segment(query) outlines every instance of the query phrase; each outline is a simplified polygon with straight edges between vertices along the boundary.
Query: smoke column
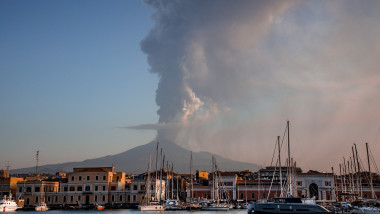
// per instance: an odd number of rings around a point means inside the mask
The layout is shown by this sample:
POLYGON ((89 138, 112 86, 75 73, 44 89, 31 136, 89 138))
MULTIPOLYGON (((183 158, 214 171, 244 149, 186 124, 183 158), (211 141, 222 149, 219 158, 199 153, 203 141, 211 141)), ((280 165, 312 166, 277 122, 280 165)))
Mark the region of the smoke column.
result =
POLYGON ((379 75, 378 68, 380 28, 376 11, 380 8, 377 1, 360 4, 353 1, 338 2, 320 1, 311 1, 195 0, 189 1, 161 0, 143 1, 155 11, 152 17, 155 24, 145 39, 141 43, 141 48, 146 55, 152 72, 158 74, 159 80, 156 96, 159 119, 158 124, 136 126, 131 128, 150 128, 157 129, 160 142, 170 141, 193 150, 204 150, 223 155, 230 158, 262 164, 269 162, 277 136, 282 134, 288 118, 294 126, 294 154, 308 167, 318 168, 315 163, 319 157, 312 157, 303 151, 307 149, 326 155, 333 155, 332 150, 347 147, 347 154, 352 142, 375 136, 380 124, 380 115, 375 109, 380 109, 380 101, 371 99, 380 92, 379 75))

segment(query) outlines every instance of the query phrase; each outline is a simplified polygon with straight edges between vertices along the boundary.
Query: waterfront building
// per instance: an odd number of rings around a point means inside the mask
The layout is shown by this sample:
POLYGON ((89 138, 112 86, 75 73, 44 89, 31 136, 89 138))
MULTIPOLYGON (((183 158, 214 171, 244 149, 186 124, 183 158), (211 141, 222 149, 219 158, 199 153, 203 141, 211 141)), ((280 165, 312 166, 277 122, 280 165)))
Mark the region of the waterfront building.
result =
POLYGON ((49 205, 56 203, 59 203, 58 198, 60 187, 60 181, 47 181, 35 180, 33 181, 21 181, 17 183, 17 191, 16 196, 19 201, 19 205, 23 205, 26 207, 33 207, 43 202, 47 203, 49 205))
POLYGON ((0 196, 2 199, 4 195, 9 195, 10 191, 14 197, 15 196, 17 191, 17 182, 23 181, 23 178, 11 177, 7 176, 5 177, 0 177, 0 196))
MULTIPOLYGON (((277 197, 281 197, 281 185, 280 178, 282 178, 282 183, 286 183, 286 168, 282 169, 283 176, 280 176, 279 172, 275 172, 275 167, 266 167, 258 172, 257 177, 241 177, 242 173, 232 172, 218 172, 223 183, 223 188, 219 187, 219 193, 223 190, 227 192, 230 200, 236 201, 239 200, 255 201, 264 199, 267 200, 271 200, 277 197)), ((334 177, 332 173, 309 172, 303 174, 301 169, 297 168, 297 173, 295 177, 295 197, 314 197, 317 201, 324 202, 330 202, 335 200, 334 177)), ((193 197, 199 200, 204 199, 211 199, 213 193, 215 198, 216 191, 212 189, 212 178, 213 174, 210 173, 209 185, 205 185, 198 183, 193 184, 192 188, 188 184, 187 193, 187 197, 190 197, 192 191, 193 197)), ((242 174, 252 176, 252 173, 245 172, 242 174)), ((219 186, 214 184, 217 188, 219 186)), ((227 197, 222 195, 225 199, 227 197)), ((282 193, 285 194, 284 190, 282 193)))
POLYGON ((66 173, 67 183, 61 183, 60 189, 61 189, 58 201, 65 205, 75 205, 79 206, 99 203, 103 204, 112 203, 123 203, 125 200, 125 196, 123 193, 125 189, 125 172, 115 172, 113 167, 87 167, 83 168, 74 168, 73 172, 66 173))

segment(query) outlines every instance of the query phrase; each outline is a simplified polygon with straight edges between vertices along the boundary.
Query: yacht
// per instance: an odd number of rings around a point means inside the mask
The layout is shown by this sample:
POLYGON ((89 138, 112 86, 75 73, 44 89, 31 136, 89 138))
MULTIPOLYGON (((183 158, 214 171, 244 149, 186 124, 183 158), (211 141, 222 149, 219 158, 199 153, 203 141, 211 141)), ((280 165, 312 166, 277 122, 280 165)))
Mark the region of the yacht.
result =
POLYGON ((18 208, 17 203, 12 199, 12 195, 10 192, 9 196, 4 195, 4 197, 1 201, 0 199, 0 212, 9 212, 14 211, 18 208))
POLYGON ((299 213, 306 214, 310 214, 314 213, 316 214, 320 214, 331 213, 327 209, 319 205, 315 204, 303 203, 301 199, 302 198, 294 198, 289 197, 285 198, 275 198, 273 202, 257 203, 250 203, 248 207, 248 213, 263 214, 270 214, 268 213, 275 214, 295 214, 299 213))
POLYGON ((44 202, 42 202, 35 207, 35 211, 46 211, 50 209, 48 208, 46 203, 44 202))
MULTIPOLYGON (((331 213, 330 211, 323 207, 319 205, 315 204, 314 200, 306 200, 302 201, 302 199, 298 197, 293 197, 295 194, 295 189, 293 179, 294 179, 292 170, 291 170, 294 166, 290 153, 290 124, 287 120, 286 132, 287 131, 288 156, 287 163, 288 171, 286 180, 287 182, 287 187, 285 188, 282 187, 282 179, 280 178, 281 182, 281 196, 283 195, 282 191, 286 189, 286 196, 279 198, 274 198, 272 202, 264 202, 250 203, 248 207, 248 213, 263 214, 300 214, 320 214, 331 213)), ((280 149, 281 151, 280 137, 278 137, 278 148, 279 156, 278 160, 280 171, 280 176, 282 173, 281 168, 280 149)))

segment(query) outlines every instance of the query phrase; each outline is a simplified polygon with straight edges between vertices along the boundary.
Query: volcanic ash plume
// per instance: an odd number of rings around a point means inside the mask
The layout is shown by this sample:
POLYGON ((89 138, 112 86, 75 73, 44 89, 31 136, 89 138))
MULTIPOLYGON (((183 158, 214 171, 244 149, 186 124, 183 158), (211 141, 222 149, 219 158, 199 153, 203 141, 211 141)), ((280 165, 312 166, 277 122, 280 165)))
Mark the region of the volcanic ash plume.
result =
MULTIPOLYGON (((199 0, 184 1, 180 0, 148 0, 144 2, 154 9, 153 18, 155 25, 141 44, 142 50, 147 56, 152 73, 158 74, 159 78, 156 100, 158 106, 159 124, 139 128, 154 128, 158 130, 158 136, 161 142, 170 141, 195 150, 206 150, 237 159, 259 163, 271 155, 276 136, 282 134, 286 119, 290 119, 296 126, 299 140, 306 144, 315 146, 315 151, 324 152, 331 142, 338 142, 344 131, 350 133, 353 141, 357 135, 366 136, 368 132, 357 133, 343 128, 347 122, 357 121, 361 107, 357 104, 378 92, 379 74, 373 70, 378 67, 379 46, 379 18, 376 12, 379 4, 375 1, 367 6, 359 5, 350 6, 353 2, 330 3, 330 1, 309 1, 199 0), (352 106, 345 105, 350 94, 358 98, 352 106), (333 133, 331 127, 338 127, 337 133, 333 133), (252 157, 252 151, 261 151, 252 157), (355 88, 365 83, 367 86, 355 88)), ((379 115, 375 113, 362 124, 364 128, 373 125, 377 131, 379 115)), ((370 111, 380 106, 380 102, 372 101, 370 107, 365 107, 370 111)))

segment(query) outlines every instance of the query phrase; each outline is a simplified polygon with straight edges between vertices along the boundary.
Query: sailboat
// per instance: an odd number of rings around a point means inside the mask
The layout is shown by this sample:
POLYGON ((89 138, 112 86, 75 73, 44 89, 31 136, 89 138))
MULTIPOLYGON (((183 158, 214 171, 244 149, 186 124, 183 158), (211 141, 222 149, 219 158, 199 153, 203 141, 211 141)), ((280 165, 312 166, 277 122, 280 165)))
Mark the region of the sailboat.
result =
MULTIPOLYGON (((292 180, 294 176, 291 168, 293 164, 292 163, 290 153, 290 138, 289 129, 290 131, 289 121, 287 121, 287 125, 286 127, 287 131, 288 143, 288 158, 287 165, 288 163, 287 184, 287 190, 286 197, 279 198, 275 198, 273 202, 265 202, 261 203, 249 204, 248 213, 263 214, 291 214, 295 213, 310 214, 320 214, 331 213, 327 209, 319 205, 315 204, 311 204, 303 203, 302 198, 293 197, 294 188, 293 187, 294 183, 292 180)), ((279 165, 281 169, 281 164, 279 164, 279 165)), ((282 185, 282 179, 281 181, 281 187, 282 185)), ((280 170, 280 175, 282 173, 280 170)))
POLYGON ((212 196, 213 200, 208 202, 206 201, 202 203, 202 207, 201 210, 214 211, 227 211, 232 207, 230 203, 229 204, 228 193, 224 187, 224 182, 223 182, 218 169, 215 158, 213 157, 212 156, 213 175, 212 196), (228 198, 224 200, 221 200, 221 195, 224 195, 228 198), (220 187, 223 191, 224 192, 220 192, 220 187))
POLYGON ((152 199, 151 194, 151 171, 151 155, 149 152, 149 159, 147 175, 146 184, 145 183, 146 191, 144 197, 140 203, 138 207, 140 211, 161 211, 165 210, 165 207, 159 203, 157 202, 152 202, 151 199, 152 199))
MULTIPOLYGON (((353 214, 380 214, 380 209, 376 206, 378 206, 379 202, 376 198, 376 196, 373 187, 373 183, 371 170, 370 157, 370 152, 369 147, 367 142, 366 144, 367 157, 368 165, 369 179, 371 191, 371 199, 363 199, 360 203, 356 203, 358 204, 358 206, 354 206, 351 212, 353 214)), ((356 144, 355 147, 356 149, 356 144)))

